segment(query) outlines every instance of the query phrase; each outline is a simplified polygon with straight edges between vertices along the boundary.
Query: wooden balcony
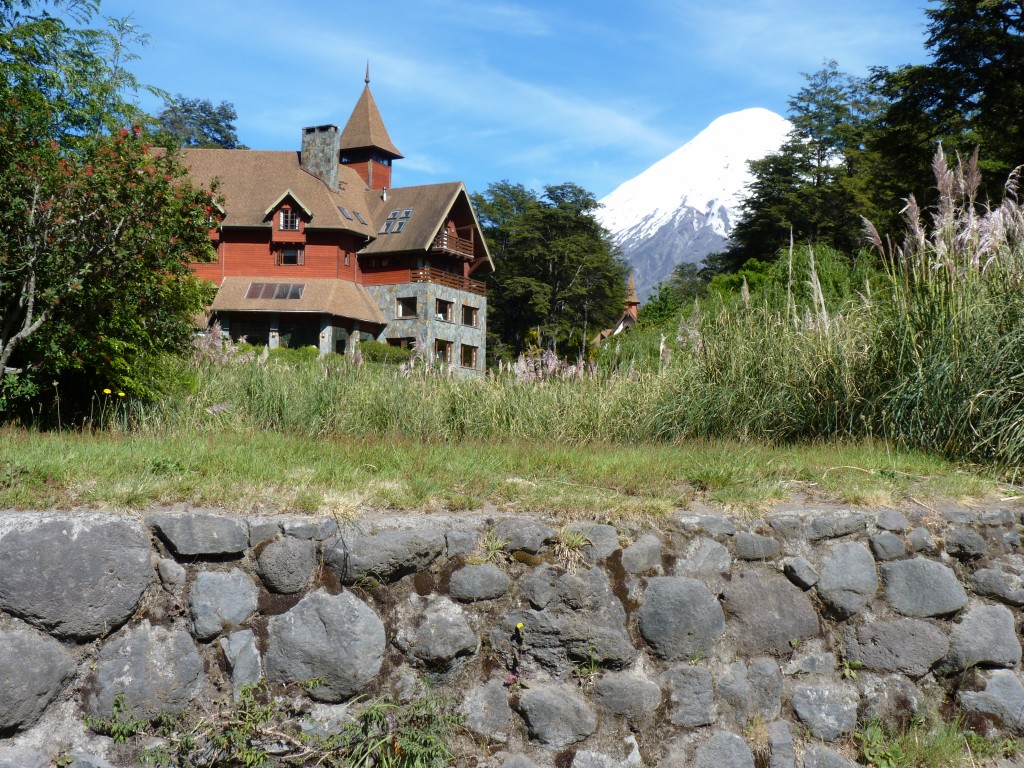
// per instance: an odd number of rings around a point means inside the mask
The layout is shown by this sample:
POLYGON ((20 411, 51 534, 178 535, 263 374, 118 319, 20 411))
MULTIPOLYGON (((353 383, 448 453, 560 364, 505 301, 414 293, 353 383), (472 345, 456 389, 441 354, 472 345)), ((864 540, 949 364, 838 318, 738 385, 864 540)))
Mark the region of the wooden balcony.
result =
POLYGON ((486 297, 486 286, 484 282, 475 280, 434 268, 424 268, 407 270, 391 270, 384 272, 363 272, 361 280, 363 285, 387 285, 424 282, 433 283, 477 294, 486 297))
POLYGON ((465 258, 470 260, 474 258, 474 245, 472 240, 449 234, 447 231, 442 231, 435 239, 431 250, 465 258))

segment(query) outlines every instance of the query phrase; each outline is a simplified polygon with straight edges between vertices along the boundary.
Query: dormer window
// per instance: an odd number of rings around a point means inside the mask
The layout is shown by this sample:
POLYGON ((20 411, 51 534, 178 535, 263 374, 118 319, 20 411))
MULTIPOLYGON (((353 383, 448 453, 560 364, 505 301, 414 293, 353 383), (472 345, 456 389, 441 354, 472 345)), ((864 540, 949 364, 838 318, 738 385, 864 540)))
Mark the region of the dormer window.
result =
POLYGON ((292 209, 284 208, 279 213, 279 229, 283 231, 299 231, 299 217, 298 212, 292 209))

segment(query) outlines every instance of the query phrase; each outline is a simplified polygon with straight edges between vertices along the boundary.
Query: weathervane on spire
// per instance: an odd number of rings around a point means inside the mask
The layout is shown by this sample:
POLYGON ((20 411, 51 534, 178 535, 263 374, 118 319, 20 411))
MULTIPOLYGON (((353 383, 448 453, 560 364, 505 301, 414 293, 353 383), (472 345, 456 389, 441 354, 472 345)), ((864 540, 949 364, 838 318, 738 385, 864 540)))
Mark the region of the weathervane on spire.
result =
POLYGON ((369 85, 370 81, 370 73, 369 60, 367 60, 365 79, 364 81, 366 85, 369 85))

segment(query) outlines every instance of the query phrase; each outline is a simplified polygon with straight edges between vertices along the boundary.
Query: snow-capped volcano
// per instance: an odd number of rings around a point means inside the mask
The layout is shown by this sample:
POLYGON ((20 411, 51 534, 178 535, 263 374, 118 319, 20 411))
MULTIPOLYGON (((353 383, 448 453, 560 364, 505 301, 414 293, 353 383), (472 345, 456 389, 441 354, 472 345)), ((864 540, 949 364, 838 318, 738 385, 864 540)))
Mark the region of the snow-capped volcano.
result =
POLYGON ((622 250, 633 269, 638 292, 642 299, 681 262, 699 262, 706 256, 723 248, 737 216, 737 209, 751 177, 746 163, 763 157, 781 146, 792 126, 786 119, 767 109, 751 108, 719 117, 693 139, 637 176, 621 185, 601 201, 598 218, 622 250))

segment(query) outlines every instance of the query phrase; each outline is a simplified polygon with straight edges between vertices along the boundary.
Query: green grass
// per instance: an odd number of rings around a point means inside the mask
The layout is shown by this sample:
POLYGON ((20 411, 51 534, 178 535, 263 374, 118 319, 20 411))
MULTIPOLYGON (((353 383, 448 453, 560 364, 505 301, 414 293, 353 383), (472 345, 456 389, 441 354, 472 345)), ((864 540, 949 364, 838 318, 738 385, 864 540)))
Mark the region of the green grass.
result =
POLYGON ((240 511, 254 510, 349 515, 371 508, 403 510, 476 510, 492 504, 497 510, 546 512, 572 519, 656 518, 701 503, 720 505, 738 512, 757 512, 787 498, 871 506, 927 503, 933 499, 980 500, 1001 492, 993 475, 916 452, 895 452, 880 443, 834 443, 781 447, 720 441, 689 441, 672 444, 566 446, 541 442, 426 442, 403 438, 313 437, 279 432, 127 433, 110 430, 95 432, 43 432, 10 427, 0 430, 0 507, 25 509, 78 507, 122 510, 185 502, 240 511))
POLYGON ((1002 758, 1012 757, 1021 753, 1021 744, 1013 739, 996 740, 983 737, 968 729, 958 720, 946 722, 936 717, 917 716, 906 727, 900 728, 875 721, 869 722, 856 734, 862 763, 873 768, 971 768, 1002 758))

